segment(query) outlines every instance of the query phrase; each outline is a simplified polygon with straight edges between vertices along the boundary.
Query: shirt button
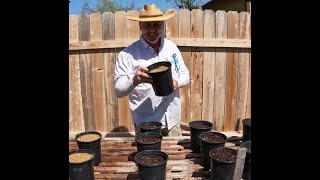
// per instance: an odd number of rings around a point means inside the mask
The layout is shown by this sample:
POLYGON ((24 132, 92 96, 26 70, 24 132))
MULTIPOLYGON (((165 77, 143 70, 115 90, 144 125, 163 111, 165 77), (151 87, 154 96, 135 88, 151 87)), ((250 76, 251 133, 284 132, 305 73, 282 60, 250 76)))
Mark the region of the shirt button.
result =
POLYGON ((164 100, 167 101, 167 99, 164 100))

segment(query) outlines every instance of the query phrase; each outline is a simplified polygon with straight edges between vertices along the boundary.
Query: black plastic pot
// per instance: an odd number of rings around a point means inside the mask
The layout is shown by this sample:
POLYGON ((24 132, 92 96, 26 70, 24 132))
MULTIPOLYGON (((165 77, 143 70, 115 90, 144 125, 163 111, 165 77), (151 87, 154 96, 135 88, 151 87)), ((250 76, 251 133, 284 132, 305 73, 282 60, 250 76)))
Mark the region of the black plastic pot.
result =
POLYGON ((199 136, 201 133, 211 131, 213 124, 210 122, 202 120, 195 120, 197 121, 192 121, 189 123, 190 131, 190 136, 191 150, 194 152, 199 153, 200 151, 200 141, 199 136), (209 127, 206 128, 199 128, 194 126, 197 124, 200 123, 209 127))
POLYGON ((94 162, 94 166, 98 166, 100 164, 101 160, 101 136, 102 137, 101 133, 94 131, 87 131, 85 132, 84 132, 77 134, 75 138, 77 142, 79 150, 80 149, 88 149, 94 152, 95 154, 94 162), (100 136, 100 138, 97 140, 89 142, 84 142, 78 141, 78 138, 81 136, 86 135, 89 134, 96 134, 100 136))
POLYGON ((160 96, 166 96, 171 94, 174 90, 172 75, 171 68, 172 64, 170 62, 166 61, 162 61, 153 64, 147 67, 148 69, 148 75, 152 76, 153 80, 152 86, 155 92, 155 95, 160 96), (169 68, 168 69, 164 71, 152 73, 150 71, 159 67, 161 66, 165 66, 169 68))
POLYGON ((80 149, 78 150, 77 150, 69 152, 69 156, 75 153, 87 153, 93 155, 93 158, 89 160, 79 163, 71 163, 69 160, 69 176, 70 180, 94 180, 94 161, 95 153, 90 150, 84 149, 80 149))
POLYGON ((199 135, 200 143, 201 160, 200 163, 203 167, 206 170, 210 169, 210 160, 209 153, 212 149, 222 147, 224 147, 227 140, 227 136, 225 134, 218 132, 214 132, 208 131, 210 132, 204 132, 199 135), (210 136, 217 135, 223 138, 223 140, 219 142, 211 142, 204 140, 204 137, 208 135, 212 135, 210 136))
POLYGON ((148 121, 150 122, 145 122, 140 124, 139 126, 141 133, 150 132, 158 133, 158 134, 162 135, 161 131, 162 123, 160 122, 152 121, 148 121), (152 126, 154 127, 145 128, 144 125, 152 126))
POLYGON ((161 150, 161 143, 163 138, 161 134, 150 132, 144 132, 146 133, 141 133, 135 136, 135 141, 137 145, 137 151, 139 152, 147 150, 161 150), (139 141, 140 138, 144 138, 145 137, 155 137, 160 139, 159 141, 149 142, 143 142, 139 141))
POLYGON ((145 150, 147 151, 142 151, 136 154, 134 160, 135 158, 135 161, 138 165, 138 169, 139 179, 142 180, 165 180, 166 178, 166 165, 169 157, 168 156, 165 152, 156 150, 145 150), (141 163, 141 158, 143 158, 150 157, 151 156, 157 157, 162 157, 163 159, 163 161, 161 163, 157 164, 145 164, 141 163))
POLYGON ((225 147, 219 147, 221 148, 216 148, 211 150, 209 153, 211 166, 210 165, 211 173, 210 179, 213 180, 233 180, 234 172, 235 171, 236 159, 237 153, 235 149, 233 149, 225 147), (227 161, 223 161, 215 158, 213 155, 216 151, 222 151, 220 150, 225 150, 231 153, 235 156, 235 160, 227 161))
POLYGON ((246 155, 244 167, 243 172, 243 177, 242 175, 243 180, 251 180, 251 141, 245 141, 240 144, 240 147, 245 148, 246 148, 246 155))
POLYGON ((243 142, 246 141, 252 140, 251 139, 251 119, 249 118, 244 119, 242 120, 243 126, 243 142))

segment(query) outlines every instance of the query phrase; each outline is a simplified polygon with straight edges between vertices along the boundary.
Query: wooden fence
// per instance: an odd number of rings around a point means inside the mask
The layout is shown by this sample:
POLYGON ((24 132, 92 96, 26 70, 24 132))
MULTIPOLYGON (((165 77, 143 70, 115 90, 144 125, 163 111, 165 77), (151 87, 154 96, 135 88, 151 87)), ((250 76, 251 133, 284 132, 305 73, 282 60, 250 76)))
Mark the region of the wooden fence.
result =
MULTIPOLYGON (((182 104, 182 125, 194 120, 207 120, 214 124, 213 129, 219 131, 242 131, 242 125, 241 120, 251 116, 251 36, 251 20, 250 13, 246 12, 205 10, 195 9, 191 11, 184 9, 177 11, 174 17, 167 21, 164 30, 164 36, 176 43, 190 72, 191 81, 186 87, 180 89, 182 104)), ((74 133, 91 130, 96 130, 100 132, 134 132, 133 124, 127 96, 119 99, 115 96, 113 82, 113 73, 117 55, 123 49, 139 38, 140 34, 138 22, 126 20, 126 15, 138 16, 138 11, 119 11, 115 13, 107 12, 100 14, 99 13, 74 15, 69 15, 69 132, 74 133)))

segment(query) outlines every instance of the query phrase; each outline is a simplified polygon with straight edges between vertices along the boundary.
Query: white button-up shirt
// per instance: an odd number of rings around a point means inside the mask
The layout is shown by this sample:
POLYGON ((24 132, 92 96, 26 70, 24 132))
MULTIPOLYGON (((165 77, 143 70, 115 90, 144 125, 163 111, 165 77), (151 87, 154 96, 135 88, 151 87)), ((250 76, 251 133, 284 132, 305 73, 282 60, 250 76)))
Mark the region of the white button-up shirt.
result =
POLYGON ((120 98, 129 95, 129 103, 131 112, 133 117, 134 123, 138 125, 141 123, 151 121, 155 121, 162 122, 163 128, 167 127, 169 130, 180 121, 181 115, 181 103, 179 91, 179 88, 187 85, 190 81, 189 72, 183 60, 180 52, 176 45, 172 41, 162 38, 158 56, 152 47, 140 35, 140 39, 121 51, 119 54, 116 62, 114 78, 115 93, 120 98), (133 78, 136 72, 139 67, 146 67, 160 61, 170 61, 172 64, 171 68, 172 74, 172 78, 178 82, 178 88, 168 96, 156 96, 151 84, 147 83, 141 83, 136 86, 133 83, 133 78))

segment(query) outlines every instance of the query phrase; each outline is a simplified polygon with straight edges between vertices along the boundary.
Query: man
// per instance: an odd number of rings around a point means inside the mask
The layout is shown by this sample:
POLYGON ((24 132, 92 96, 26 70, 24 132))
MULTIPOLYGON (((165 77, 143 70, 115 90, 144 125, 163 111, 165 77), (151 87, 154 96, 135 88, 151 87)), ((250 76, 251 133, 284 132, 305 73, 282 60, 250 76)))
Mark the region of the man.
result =
POLYGON ((141 8, 139 17, 127 17, 129 20, 138 21, 142 33, 140 39, 121 51, 119 54, 116 62, 114 78, 114 83, 116 95, 120 98, 129 95, 129 100, 130 108, 136 129, 136 134, 139 133, 139 124, 150 121, 157 121, 162 123, 162 135, 167 136, 182 136, 180 125, 181 109, 181 103, 179 91, 179 88, 183 87, 190 82, 189 72, 183 60, 180 52, 176 45, 171 41, 160 37, 164 26, 164 21, 174 16, 175 12, 174 10, 167 11, 165 14, 158 8, 154 4, 150 5, 146 4, 142 10, 141 8), (156 96, 151 84, 154 80, 145 73, 149 70, 145 67, 160 61, 168 61, 172 63, 172 74, 174 90, 170 95, 164 96, 156 96))

